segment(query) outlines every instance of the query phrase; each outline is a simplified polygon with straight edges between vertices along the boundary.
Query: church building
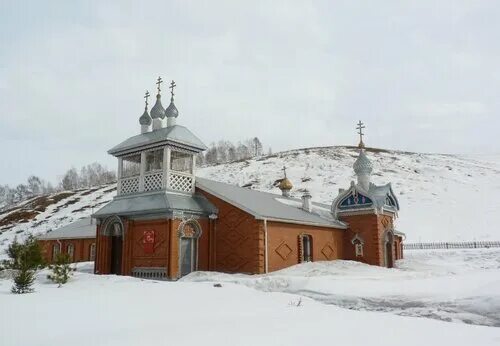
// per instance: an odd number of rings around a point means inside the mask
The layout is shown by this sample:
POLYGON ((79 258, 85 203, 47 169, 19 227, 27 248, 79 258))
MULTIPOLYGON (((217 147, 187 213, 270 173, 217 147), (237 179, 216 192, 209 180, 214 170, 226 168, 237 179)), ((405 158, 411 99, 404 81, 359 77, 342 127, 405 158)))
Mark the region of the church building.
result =
MULTIPOLYGON (((161 78, 158 78, 156 101, 149 113, 147 92, 145 109, 139 120, 141 128, 140 134, 130 137, 107 152, 118 159, 118 179, 117 196, 93 215, 97 222, 95 265, 95 274, 131 275, 136 277, 174 280, 197 270, 255 274, 267 273, 303 262, 342 259, 361 261, 369 264, 390 267, 403 256, 402 247, 403 234, 395 231, 394 224, 399 208, 398 201, 390 185, 377 186, 369 181, 373 168, 362 141, 359 146, 359 156, 353 165, 358 181, 340 192, 331 205, 313 202, 310 194, 306 190, 301 199, 291 198, 290 191, 293 187, 285 172, 279 186, 281 194, 268 193, 196 177, 196 154, 207 149, 203 142, 188 129, 176 123, 180 113, 174 103, 175 82, 170 83, 171 95, 169 106, 164 110, 161 101, 161 78)), ((363 125, 359 126, 361 140, 363 125)))

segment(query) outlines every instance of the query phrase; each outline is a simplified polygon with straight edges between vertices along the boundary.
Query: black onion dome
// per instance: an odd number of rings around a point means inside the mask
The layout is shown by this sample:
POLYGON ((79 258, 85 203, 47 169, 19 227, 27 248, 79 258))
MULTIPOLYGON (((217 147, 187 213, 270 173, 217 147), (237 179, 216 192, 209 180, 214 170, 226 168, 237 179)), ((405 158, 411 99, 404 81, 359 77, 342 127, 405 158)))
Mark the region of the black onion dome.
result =
POLYGON ((154 118, 159 118, 163 119, 165 116, 165 111, 162 105, 161 100, 161 95, 159 94, 158 93, 156 97, 157 97, 155 105, 152 107, 151 112, 151 118, 156 119, 154 118))

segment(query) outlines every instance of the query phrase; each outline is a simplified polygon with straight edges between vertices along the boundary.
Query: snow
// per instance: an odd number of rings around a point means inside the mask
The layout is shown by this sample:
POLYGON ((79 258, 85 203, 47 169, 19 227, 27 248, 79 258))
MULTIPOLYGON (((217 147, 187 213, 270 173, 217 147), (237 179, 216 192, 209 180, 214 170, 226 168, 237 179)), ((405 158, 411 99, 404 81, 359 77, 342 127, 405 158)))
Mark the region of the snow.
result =
POLYGON ((91 274, 92 263, 79 264, 79 268, 69 283, 60 288, 45 279, 46 271, 39 274, 35 293, 22 295, 9 294, 11 281, 0 279, 0 326, 1 344, 7 346, 29 345, 38 346, 65 344, 80 345, 207 345, 292 345, 315 344, 363 345, 498 345, 500 341, 500 328, 467 324, 458 317, 449 319, 455 323, 439 321, 435 316, 422 314, 425 318, 408 317, 396 312, 367 311, 361 306, 343 309, 340 297, 346 296, 370 299, 376 298, 390 306, 393 298, 398 297, 407 304, 402 309, 413 310, 417 298, 428 300, 427 308, 439 313, 439 303, 444 298, 451 302, 472 299, 470 306, 477 307, 477 316, 490 311, 484 320, 499 318, 500 251, 493 250, 433 252, 416 251, 407 253, 408 259, 399 263, 400 269, 386 269, 345 261, 321 262, 298 265, 269 275, 251 276, 214 273, 194 273, 178 282, 157 282, 117 276, 99 276, 91 274), (214 287, 214 282, 221 283, 222 287, 214 287), (298 292, 312 298, 297 295, 298 292))

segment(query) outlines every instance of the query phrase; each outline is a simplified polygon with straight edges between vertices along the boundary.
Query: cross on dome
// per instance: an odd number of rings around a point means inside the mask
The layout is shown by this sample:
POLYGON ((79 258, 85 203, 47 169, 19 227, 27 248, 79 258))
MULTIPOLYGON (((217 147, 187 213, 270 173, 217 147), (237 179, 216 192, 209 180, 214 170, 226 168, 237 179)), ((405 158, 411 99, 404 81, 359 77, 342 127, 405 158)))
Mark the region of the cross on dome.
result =
POLYGON ((176 84, 174 80, 172 80, 170 84, 169 90, 170 88, 171 90, 171 98, 173 101, 174 94, 175 96, 174 92, 174 88, 176 87, 176 84))
POLYGON ((286 166, 282 166, 284 167, 280 170, 283 170, 284 174, 284 177, 287 178, 286 171, 286 166))
POLYGON ((363 137, 364 135, 363 130, 365 127, 362 121, 360 119, 359 121, 356 128, 358 130, 357 134, 358 133, 360 137, 360 141, 358 145, 358 146, 360 149, 365 148, 364 142, 363 141, 363 137))
POLYGON ((160 76, 159 76, 156 83, 157 85, 158 94, 160 94, 161 90, 160 86, 163 81, 160 76))
POLYGON ((148 99, 150 96, 149 91, 146 90, 145 97, 144 95, 145 101, 145 107, 147 110, 148 104, 148 99))

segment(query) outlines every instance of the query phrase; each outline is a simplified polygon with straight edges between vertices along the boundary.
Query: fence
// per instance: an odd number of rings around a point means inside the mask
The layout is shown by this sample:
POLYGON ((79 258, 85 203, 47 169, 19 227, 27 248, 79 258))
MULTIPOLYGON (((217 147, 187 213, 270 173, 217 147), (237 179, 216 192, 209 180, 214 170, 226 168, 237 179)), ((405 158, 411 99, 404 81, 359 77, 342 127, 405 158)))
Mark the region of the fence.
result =
POLYGON ((404 243, 403 246, 404 250, 413 250, 436 249, 463 249, 486 248, 500 248, 500 241, 470 241, 468 242, 442 242, 420 243, 404 243))

